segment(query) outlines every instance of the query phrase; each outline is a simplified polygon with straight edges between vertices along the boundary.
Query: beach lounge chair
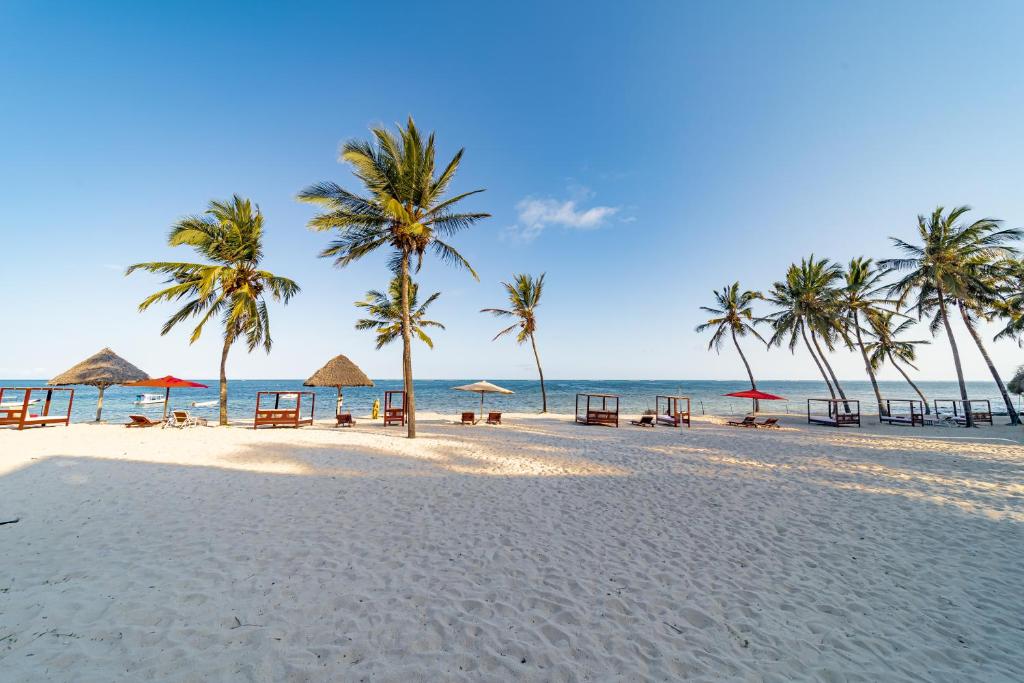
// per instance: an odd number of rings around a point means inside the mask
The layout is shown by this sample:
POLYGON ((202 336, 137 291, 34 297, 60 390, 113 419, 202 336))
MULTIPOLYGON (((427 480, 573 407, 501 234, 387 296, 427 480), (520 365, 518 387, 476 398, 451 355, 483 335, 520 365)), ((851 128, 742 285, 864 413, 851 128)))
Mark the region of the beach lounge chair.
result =
POLYGON ((159 426, 164 423, 159 421, 155 421, 144 415, 129 415, 128 417, 130 421, 124 427, 150 427, 159 426))
POLYGON ((461 417, 461 425, 475 425, 477 421, 476 421, 474 412, 462 412, 461 417))
POLYGON ((352 417, 351 413, 341 413, 336 415, 336 427, 351 427, 355 425, 355 421, 352 417))
POLYGON ((755 416, 747 416, 741 421, 728 421, 727 424, 731 426, 746 427, 756 427, 755 416))
POLYGON ((192 417, 189 412, 184 410, 174 410, 168 419, 167 426, 182 428, 196 426, 205 426, 208 422, 203 418, 192 417))
POLYGON ((498 425, 502 424, 501 417, 502 419, 502 412, 489 412, 487 419, 486 424, 493 425, 498 425))
POLYGON ((638 420, 631 420, 630 423, 632 425, 644 427, 654 427, 654 415, 644 415, 638 420))
POLYGON ((778 428, 778 418, 767 418, 761 422, 755 422, 754 426, 758 428, 778 428))

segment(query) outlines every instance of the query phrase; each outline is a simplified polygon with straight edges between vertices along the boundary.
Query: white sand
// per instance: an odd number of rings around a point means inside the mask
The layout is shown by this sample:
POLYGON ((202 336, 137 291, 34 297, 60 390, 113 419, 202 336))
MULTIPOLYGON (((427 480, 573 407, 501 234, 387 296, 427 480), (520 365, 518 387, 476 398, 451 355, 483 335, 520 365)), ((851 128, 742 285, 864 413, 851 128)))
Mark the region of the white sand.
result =
POLYGON ((1020 681, 1024 673, 1024 452, 1019 431, 883 428, 837 430, 803 425, 773 432, 728 428, 708 419, 688 430, 582 427, 562 418, 511 416, 503 428, 421 422, 421 439, 408 442, 400 429, 361 424, 354 430, 202 428, 178 431, 83 425, 21 432, 0 429, 0 519, 21 518, 0 528, 0 677, 4 681, 253 681, 635 680, 1020 681))

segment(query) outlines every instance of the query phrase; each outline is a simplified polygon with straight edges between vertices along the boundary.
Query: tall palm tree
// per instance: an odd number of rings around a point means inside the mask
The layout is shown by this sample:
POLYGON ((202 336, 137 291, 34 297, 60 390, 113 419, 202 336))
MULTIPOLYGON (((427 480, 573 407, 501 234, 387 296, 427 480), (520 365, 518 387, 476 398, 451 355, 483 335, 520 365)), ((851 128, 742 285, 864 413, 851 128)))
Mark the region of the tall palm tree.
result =
POLYGON ((851 260, 845 273, 845 286, 840 292, 840 303, 847 316, 847 337, 853 337, 860 352, 881 413, 884 414, 883 400, 873 366, 870 361, 864 342, 862 316, 868 324, 872 316, 882 313, 892 302, 881 297, 883 271, 875 267, 871 258, 858 257, 851 260))
POLYGON ((1018 259, 1007 259, 1004 263, 1006 274, 1001 287, 1001 296, 993 302, 992 315, 1006 321, 1004 328, 996 335, 995 339, 1008 338, 1016 339, 1020 343, 1024 344, 1024 260, 1018 259))
POLYGON ((170 246, 189 246, 212 263, 152 262, 134 264, 127 269, 126 275, 138 270, 166 275, 169 286, 151 295, 140 303, 139 310, 144 311, 158 301, 188 301, 162 326, 161 335, 166 335, 179 323, 189 318, 200 318, 190 337, 190 344, 198 340, 206 323, 215 316, 219 317, 224 329, 220 368, 220 425, 227 425, 227 388, 226 365, 230 348, 236 340, 244 337, 250 353, 261 345, 268 354, 272 346, 266 296, 286 304, 301 289, 294 281, 260 269, 263 252, 263 216, 258 208, 236 194, 230 201, 211 201, 205 215, 185 217, 172 227, 168 240, 170 246))
POLYGON ((527 274, 515 274, 512 283, 502 282, 507 292, 510 308, 506 309, 492 308, 482 309, 481 313, 490 313, 498 317, 517 319, 515 323, 497 333, 492 341, 518 330, 516 340, 520 344, 530 341, 539 375, 542 398, 542 412, 547 413, 546 391, 543 372, 535 340, 536 324, 535 310, 539 305, 543 290, 545 274, 543 272, 536 280, 527 274))
POLYGON ((465 198, 484 190, 476 190, 445 198, 445 194, 455 175, 463 155, 461 148, 439 174, 435 174, 435 144, 432 132, 425 141, 410 116, 405 128, 398 127, 398 137, 382 126, 372 129, 373 141, 351 140, 342 145, 341 161, 349 163, 369 194, 365 197, 349 192, 333 182, 323 182, 308 187, 298 195, 298 200, 319 205, 325 210, 308 222, 311 229, 323 231, 334 230, 338 233, 320 256, 334 258, 336 266, 343 267, 381 248, 392 249, 391 269, 400 276, 403 350, 403 376, 406 395, 408 438, 415 438, 416 427, 411 348, 412 335, 408 283, 413 258, 418 272, 428 250, 447 263, 464 268, 478 279, 469 262, 445 240, 489 215, 485 213, 458 213, 454 207, 465 198))
MULTIPOLYGON (((756 300, 764 298, 760 292, 747 290, 741 292, 739 283, 735 282, 714 293, 715 307, 699 307, 704 311, 713 315, 706 323, 696 326, 696 332, 702 333, 708 330, 714 330, 707 349, 719 352, 727 334, 733 343, 746 369, 752 390, 757 390, 756 383, 749 363, 738 342, 738 338, 751 334, 763 343, 768 344, 754 327, 763 320, 754 316, 751 304, 756 300)), ((754 400, 754 412, 759 411, 759 401, 754 400)))
POLYGON ((798 264, 792 264, 787 271, 785 280, 774 283, 767 300, 779 309, 766 317, 775 329, 768 345, 780 345, 788 336, 788 345, 791 351, 795 349, 798 334, 816 364, 833 399, 837 392, 845 400, 846 396, 835 375, 819 342, 819 335, 829 348, 833 348, 836 336, 842 333, 841 318, 838 311, 835 283, 842 278, 841 268, 827 259, 818 260, 812 255, 798 264))
POLYGON ((898 314, 890 311, 877 311, 867 316, 874 338, 864 346, 868 354, 872 369, 877 372, 887 359, 917 394, 923 403, 926 414, 930 414, 930 407, 927 399, 917 384, 913 382, 903 366, 905 365, 917 370, 915 363, 916 357, 915 345, 930 343, 924 340, 904 340, 898 338, 916 323, 913 319, 905 318, 894 328, 894 321, 898 314))
MULTIPOLYGON (((401 283, 397 275, 389 284, 388 291, 371 290, 367 292, 364 300, 355 302, 356 307, 365 308, 370 317, 357 320, 356 329, 363 330, 371 329, 377 331, 376 346, 378 350, 401 336, 403 316, 401 302, 401 283)), ((424 301, 422 305, 418 305, 418 285, 410 280, 408 287, 410 311, 409 317, 411 332, 433 350, 433 341, 423 330, 429 327, 445 329, 444 324, 426 318, 427 309, 440 296, 440 292, 435 292, 424 301)))
MULTIPOLYGON (((882 260, 880 266, 896 271, 907 271, 907 275, 891 286, 891 292, 899 296, 901 304, 914 295, 919 320, 934 311, 936 324, 945 329, 950 344, 962 401, 969 401, 957 343, 948 317, 948 308, 958 300, 989 288, 988 281, 1000 267, 999 261, 1013 252, 1005 243, 1020 236, 1020 230, 1000 229, 1000 221, 985 217, 970 223, 960 221, 971 208, 967 206, 956 207, 947 212, 940 205, 929 216, 919 215, 917 228, 920 244, 913 244, 897 238, 889 238, 904 257, 882 260)), ((973 426, 971 411, 966 410, 967 425, 973 426)))

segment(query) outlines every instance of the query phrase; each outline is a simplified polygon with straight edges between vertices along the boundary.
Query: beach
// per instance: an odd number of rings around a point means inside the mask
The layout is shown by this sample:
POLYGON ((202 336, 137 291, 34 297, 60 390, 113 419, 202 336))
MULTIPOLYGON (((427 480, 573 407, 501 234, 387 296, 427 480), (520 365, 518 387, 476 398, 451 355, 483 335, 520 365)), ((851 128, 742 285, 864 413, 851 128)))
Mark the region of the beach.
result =
POLYGON ((4 681, 221 680, 281 681, 368 680, 374 681, 489 680, 565 681, 650 680, 1012 681, 1024 670, 1024 533, 1024 451, 1020 430, 882 427, 836 430, 782 415, 782 430, 726 427, 722 418, 701 417, 688 429, 577 426, 568 415, 506 414, 502 427, 452 425, 450 415, 422 413, 416 441, 363 418, 351 431, 320 424, 302 430, 226 428, 140 429, 84 424, 19 432, 0 429, 0 521, 20 520, 0 527, 0 667, 4 681))

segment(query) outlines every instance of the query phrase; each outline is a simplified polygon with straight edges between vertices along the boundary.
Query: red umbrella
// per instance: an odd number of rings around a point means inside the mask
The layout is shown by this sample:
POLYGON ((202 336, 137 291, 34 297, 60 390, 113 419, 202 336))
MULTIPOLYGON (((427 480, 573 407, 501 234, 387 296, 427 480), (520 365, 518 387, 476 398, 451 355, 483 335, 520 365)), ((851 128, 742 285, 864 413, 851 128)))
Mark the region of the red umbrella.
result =
POLYGON ((163 415, 166 419, 170 388, 208 388, 208 385, 203 384, 181 379, 171 376, 166 376, 161 378, 149 379, 127 383, 123 386, 165 388, 165 398, 163 415))
MULTIPOLYGON (((782 397, 757 390, 747 390, 725 394, 725 396, 743 398, 749 398, 754 401, 761 400, 787 400, 782 397)), ((756 406, 756 403, 752 403, 752 406, 756 406)))

